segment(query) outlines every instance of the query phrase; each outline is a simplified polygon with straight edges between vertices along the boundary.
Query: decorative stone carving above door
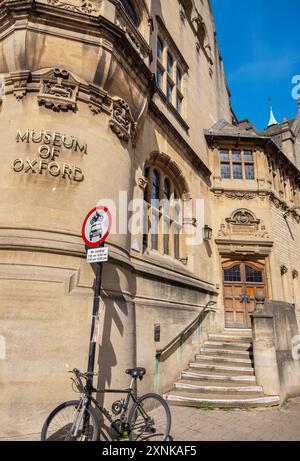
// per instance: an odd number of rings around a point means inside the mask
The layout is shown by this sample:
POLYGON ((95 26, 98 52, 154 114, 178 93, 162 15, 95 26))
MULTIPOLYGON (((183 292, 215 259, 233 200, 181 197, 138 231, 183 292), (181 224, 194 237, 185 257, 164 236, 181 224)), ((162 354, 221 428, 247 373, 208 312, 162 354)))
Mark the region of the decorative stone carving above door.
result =
POLYGON ((269 239, 270 237, 263 222, 259 219, 257 219, 253 213, 249 210, 245 209, 239 209, 234 212, 231 217, 226 219, 222 223, 219 232, 219 237, 236 236, 245 236, 245 238, 253 237, 260 238, 269 239))

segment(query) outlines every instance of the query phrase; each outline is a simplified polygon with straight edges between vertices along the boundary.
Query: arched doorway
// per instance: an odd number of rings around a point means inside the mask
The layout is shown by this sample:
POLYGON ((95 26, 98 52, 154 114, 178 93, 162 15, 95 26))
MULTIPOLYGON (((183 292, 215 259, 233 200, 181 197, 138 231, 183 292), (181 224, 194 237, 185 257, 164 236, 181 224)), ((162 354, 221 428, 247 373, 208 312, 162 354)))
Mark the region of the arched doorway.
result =
POLYGON ((265 268, 263 264, 251 261, 230 261, 223 264, 224 303, 225 311, 225 326, 228 328, 251 328, 251 314, 255 309, 255 295, 258 290, 263 291, 266 295, 265 272, 265 268))

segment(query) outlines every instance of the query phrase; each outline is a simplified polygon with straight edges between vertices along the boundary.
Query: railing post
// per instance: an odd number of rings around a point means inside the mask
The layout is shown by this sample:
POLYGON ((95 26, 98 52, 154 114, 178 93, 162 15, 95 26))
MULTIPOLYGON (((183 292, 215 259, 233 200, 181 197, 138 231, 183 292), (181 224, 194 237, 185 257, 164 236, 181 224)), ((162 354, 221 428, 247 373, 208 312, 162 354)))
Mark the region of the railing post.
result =
POLYGON ((155 359, 155 370, 154 381, 155 391, 158 392, 159 390, 159 380, 160 364, 161 354, 159 353, 157 353, 155 359))
POLYGON ((265 394, 270 396, 275 395, 280 395, 280 383, 277 360, 275 344, 273 315, 267 312, 265 308, 265 296, 260 293, 256 295, 256 300, 257 306, 252 315, 253 345, 255 372, 258 385, 262 386, 265 394))

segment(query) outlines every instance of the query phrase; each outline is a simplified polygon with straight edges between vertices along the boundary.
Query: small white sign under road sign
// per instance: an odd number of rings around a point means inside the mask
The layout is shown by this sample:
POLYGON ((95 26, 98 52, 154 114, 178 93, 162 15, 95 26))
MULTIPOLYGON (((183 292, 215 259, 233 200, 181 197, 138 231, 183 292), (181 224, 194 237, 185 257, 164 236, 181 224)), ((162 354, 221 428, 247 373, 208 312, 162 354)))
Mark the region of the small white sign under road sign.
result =
POLYGON ((108 261, 108 255, 109 251, 108 246, 107 248, 103 248, 89 249, 87 253, 87 263, 91 263, 106 262, 108 261))

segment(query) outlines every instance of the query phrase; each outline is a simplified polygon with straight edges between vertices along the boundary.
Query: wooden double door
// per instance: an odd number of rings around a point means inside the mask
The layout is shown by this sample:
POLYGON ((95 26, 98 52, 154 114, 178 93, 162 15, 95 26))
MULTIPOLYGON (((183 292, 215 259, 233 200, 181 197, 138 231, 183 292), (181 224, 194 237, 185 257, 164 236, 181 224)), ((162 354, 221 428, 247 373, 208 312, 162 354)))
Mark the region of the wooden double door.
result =
POLYGON ((224 301, 225 311, 225 326, 228 328, 251 328, 251 319, 250 315, 254 311, 256 306, 255 297, 257 291, 262 291, 266 296, 265 273, 264 265, 257 262, 249 261, 230 261, 223 264, 224 301))

